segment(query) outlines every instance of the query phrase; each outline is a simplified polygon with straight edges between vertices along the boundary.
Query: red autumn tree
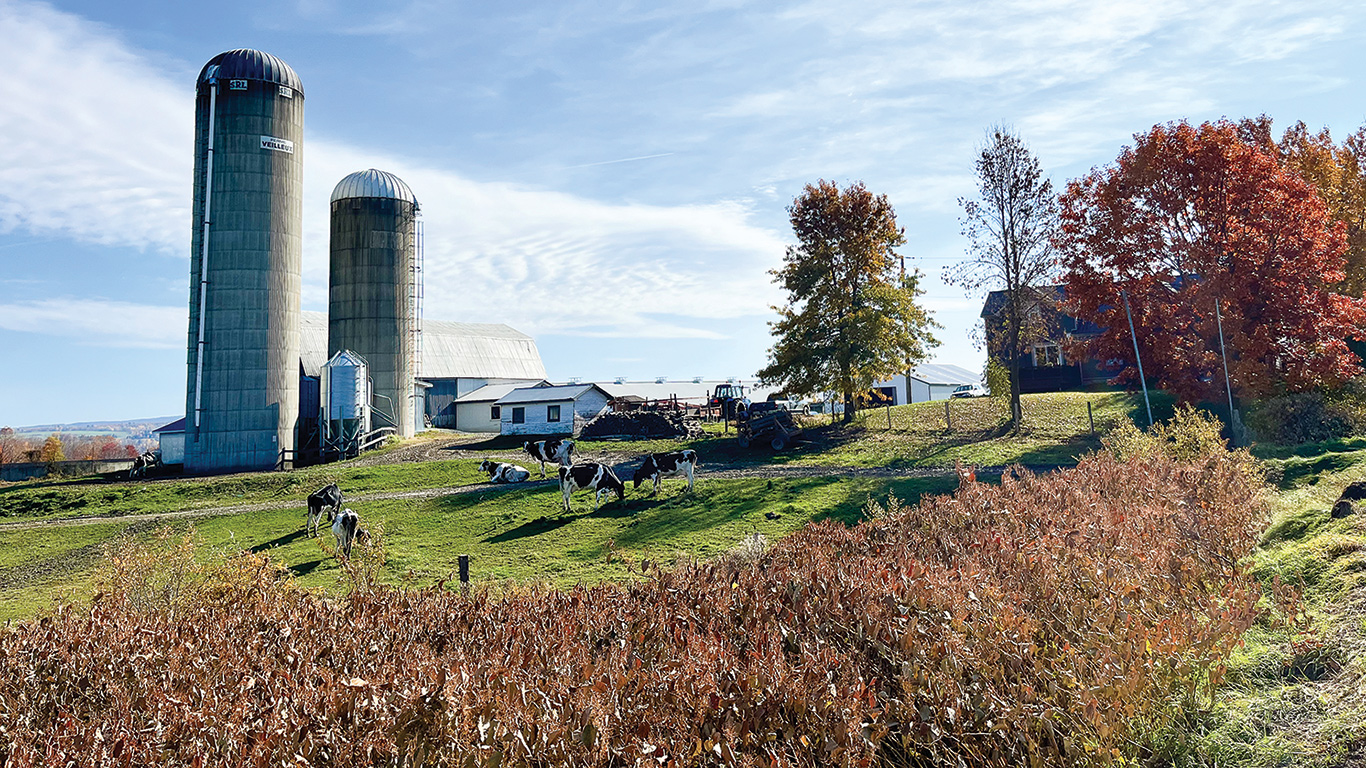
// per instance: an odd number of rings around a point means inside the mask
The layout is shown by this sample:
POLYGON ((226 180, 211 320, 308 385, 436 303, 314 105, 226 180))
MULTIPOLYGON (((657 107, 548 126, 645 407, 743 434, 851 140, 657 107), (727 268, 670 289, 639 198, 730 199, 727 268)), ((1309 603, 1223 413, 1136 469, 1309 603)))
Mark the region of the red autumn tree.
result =
MULTIPOLYGON (((1255 397, 1334 384, 1363 370, 1345 340, 1360 334, 1366 321, 1366 301, 1335 293, 1331 287, 1342 282, 1347 243, 1343 224, 1335 222, 1313 187, 1266 150, 1239 136, 1237 125, 1225 120, 1194 126, 1184 122, 1156 126, 1123 150, 1115 163, 1071 182, 1062 198, 1061 231, 1056 244, 1063 256, 1068 314, 1093 321, 1106 330, 1085 344, 1092 358, 1133 362, 1133 345, 1120 291, 1127 291, 1145 372, 1186 401, 1223 397, 1224 384, 1214 305, 1219 302, 1234 394, 1255 397)), ((1117 377, 1122 383, 1138 383, 1131 366, 1117 377)))

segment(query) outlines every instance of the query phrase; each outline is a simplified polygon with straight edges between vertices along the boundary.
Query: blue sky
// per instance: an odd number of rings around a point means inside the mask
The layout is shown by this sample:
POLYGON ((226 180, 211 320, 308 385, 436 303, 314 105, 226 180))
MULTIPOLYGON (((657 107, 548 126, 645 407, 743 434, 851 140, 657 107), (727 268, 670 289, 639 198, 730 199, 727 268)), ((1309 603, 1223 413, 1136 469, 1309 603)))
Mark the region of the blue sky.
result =
POLYGON ((1366 122, 1364 3, 1115 1, 775 3, 585 3, 331 2, 141 3, 0 1, 0 425, 176 414, 184 399, 194 81, 203 62, 223 50, 252 46, 280 56, 297 70, 306 89, 304 308, 326 309, 327 196, 338 179, 374 166, 404 177, 423 203, 428 271, 426 315, 435 319, 508 323, 536 337, 551 378, 749 376, 764 363, 770 306, 782 298, 768 280, 790 238, 784 209, 807 181, 860 179, 891 198, 910 241, 902 251, 927 274, 927 303, 944 327, 935 359, 979 370, 984 356, 969 338, 981 301, 941 282, 942 269, 963 258, 956 198, 973 193, 972 154, 993 122, 1014 125, 1058 184, 1112 159, 1133 134, 1162 121, 1270 114, 1281 128, 1297 119, 1344 134, 1366 122))

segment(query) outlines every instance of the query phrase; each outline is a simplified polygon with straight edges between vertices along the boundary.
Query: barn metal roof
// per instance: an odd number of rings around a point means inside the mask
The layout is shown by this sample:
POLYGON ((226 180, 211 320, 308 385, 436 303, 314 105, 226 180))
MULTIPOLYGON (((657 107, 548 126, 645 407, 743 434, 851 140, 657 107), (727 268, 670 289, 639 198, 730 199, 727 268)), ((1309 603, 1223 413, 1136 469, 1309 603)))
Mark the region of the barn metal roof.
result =
POLYGON ((331 195, 330 202, 352 198, 381 198, 396 199, 417 204, 417 199, 407 184, 394 174, 372 168, 367 170, 355 172, 343 178, 336 186, 331 195))
POLYGON ((588 391, 596 389, 606 397, 610 398, 609 394, 596 384, 576 384, 541 387, 526 387, 515 389, 497 401, 499 405, 563 401, 576 400, 588 391))
MULTIPOLYGON (((419 377, 425 379, 463 378, 539 380, 546 378, 546 372, 534 339, 503 324, 464 323, 424 320, 422 332, 422 351, 419 377)), ((328 318, 326 313, 303 311, 300 315, 300 350, 301 364, 306 375, 317 376, 328 359, 328 318)))
POLYGON ((306 311, 301 311, 300 316, 300 354, 302 370, 305 375, 316 377, 320 375, 322 367, 328 361, 328 317, 326 313, 306 311))
POLYGON ((457 398, 454 402, 461 403, 495 402, 513 391, 519 389, 551 386, 544 380, 539 384, 529 384, 525 382, 520 382, 486 385, 457 398))
POLYGON ((256 80, 287 86, 302 96, 303 92, 301 80, 292 68, 282 60, 275 56, 258 50, 243 48, 220 53, 205 64, 198 78, 197 85, 201 87, 208 81, 212 67, 217 67, 215 75, 219 80, 239 79, 256 80))
POLYGON ((923 364, 918 366, 909 374, 910 378, 918 380, 928 384, 949 385, 976 384, 981 383, 981 375, 968 370, 959 366, 948 364, 923 364))

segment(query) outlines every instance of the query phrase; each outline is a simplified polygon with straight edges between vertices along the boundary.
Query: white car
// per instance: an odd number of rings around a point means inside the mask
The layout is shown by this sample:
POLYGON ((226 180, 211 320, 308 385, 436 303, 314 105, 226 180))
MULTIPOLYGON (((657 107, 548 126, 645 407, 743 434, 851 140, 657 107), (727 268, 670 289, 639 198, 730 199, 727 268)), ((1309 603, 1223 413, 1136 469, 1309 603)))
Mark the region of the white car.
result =
POLYGON ((986 389, 976 384, 965 384, 954 389, 950 396, 952 398, 963 398, 984 397, 989 395, 986 389))

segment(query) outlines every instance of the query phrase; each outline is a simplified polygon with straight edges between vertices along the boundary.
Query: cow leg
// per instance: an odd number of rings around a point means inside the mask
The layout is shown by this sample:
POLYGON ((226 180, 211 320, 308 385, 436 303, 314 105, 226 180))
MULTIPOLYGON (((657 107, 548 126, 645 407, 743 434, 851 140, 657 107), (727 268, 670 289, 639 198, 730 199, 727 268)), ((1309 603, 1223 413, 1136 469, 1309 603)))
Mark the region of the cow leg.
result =
POLYGON ((693 491, 694 481, 694 469, 691 464, 687 464, 685 470, 687 478, 687 492, 691 493, 693 491))
POLYGON ((652 496, 657 496, 662 486, 662 472, 657 472, 653 478, 653 489, 652 496))
POLYGON ((570 513, 570 497, 572 492, 566 484, 562 489, 564 504, 565 513, 570 513))

